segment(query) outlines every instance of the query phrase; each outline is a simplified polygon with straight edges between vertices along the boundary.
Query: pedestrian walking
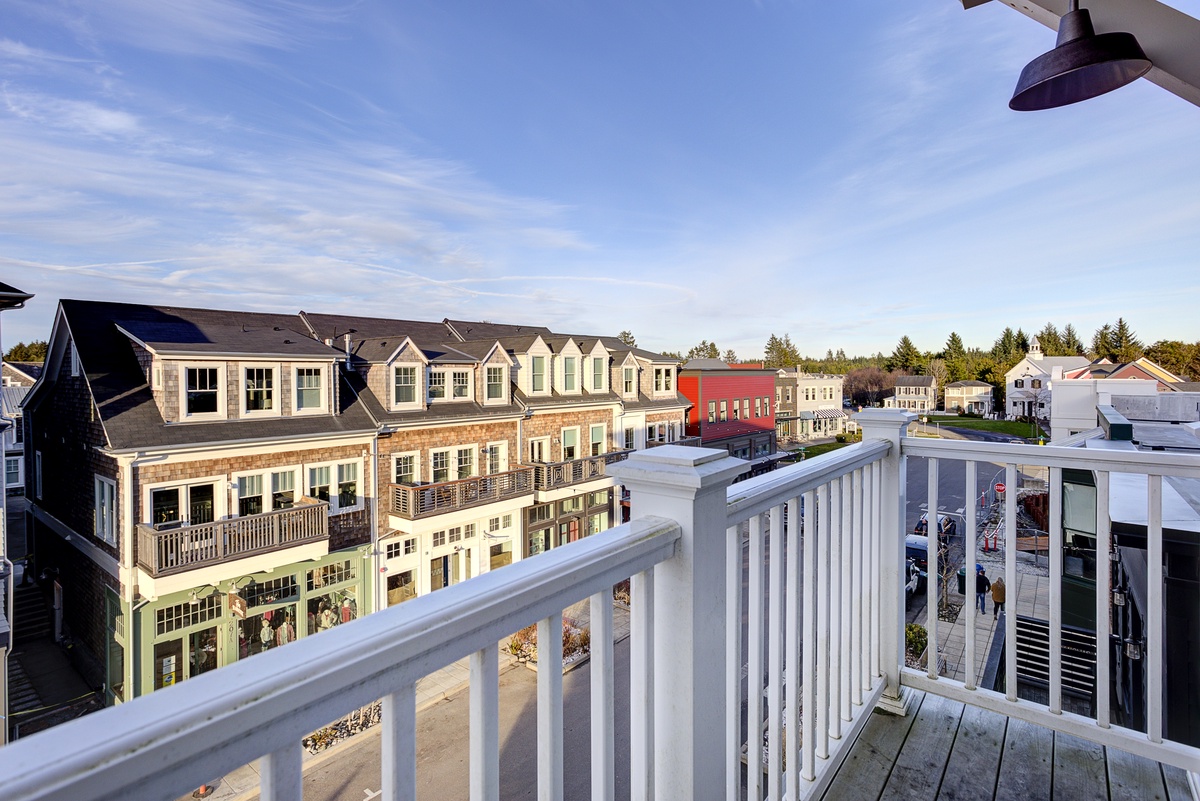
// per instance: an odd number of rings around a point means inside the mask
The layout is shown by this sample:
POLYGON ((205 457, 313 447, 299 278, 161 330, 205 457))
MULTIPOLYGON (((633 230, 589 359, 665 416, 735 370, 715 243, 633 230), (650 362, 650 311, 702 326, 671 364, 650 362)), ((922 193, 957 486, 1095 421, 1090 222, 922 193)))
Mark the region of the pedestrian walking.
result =
POLYGON ((976 588, 977 604, 980 614, 986 613, 986 597, 989 590, 992 586, 982 566, 977 565, 976 588))
POLYGON ((993 602, 993 616, 996 617, 1000 611, 1003 611, 1006 598, 1006 588, 1002 577, 998 577, 991 585, 991 591, 993 602))

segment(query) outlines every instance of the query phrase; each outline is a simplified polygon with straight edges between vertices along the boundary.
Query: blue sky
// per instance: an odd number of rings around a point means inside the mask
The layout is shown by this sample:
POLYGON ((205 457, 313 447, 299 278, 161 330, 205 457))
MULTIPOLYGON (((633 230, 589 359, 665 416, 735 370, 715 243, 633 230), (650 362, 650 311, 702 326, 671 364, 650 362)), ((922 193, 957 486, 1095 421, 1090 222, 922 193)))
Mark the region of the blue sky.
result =
POLYGON ((27 310, 4 315, 4 345, 45 336, 61 296, 231 308, 528 322, 585 334, 632 330, 644 347, 685 350, 705 337, 748 358, 760 354, 769 334, 789 334, 804 354, 890 352, 905 333, 922 349, 939 350, 952 330, 970 345, 988 347, 1003 327, 1073 323, 1086 339, 1098 325, 1123 315, 1145 340, 1200 338, 1194 312, 1200 303, 1200 109, 1144 81, 1078 106, 1027 115, 1010 112, 1006 104, 1023 63, 1053 46, 1054 33, 995 1, 965 12, 956 0, 820 4, 779 0, 430 2, 241 0, 8 0, 0 48, 0 279, 38 295, 27 310))

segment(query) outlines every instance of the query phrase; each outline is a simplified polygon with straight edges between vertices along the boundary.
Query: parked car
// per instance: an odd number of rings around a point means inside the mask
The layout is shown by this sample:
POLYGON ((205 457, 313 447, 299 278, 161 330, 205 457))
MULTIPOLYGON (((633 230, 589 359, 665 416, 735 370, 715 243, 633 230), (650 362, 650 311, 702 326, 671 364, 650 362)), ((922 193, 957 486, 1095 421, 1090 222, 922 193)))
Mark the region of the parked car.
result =
MULTIPOLYGON (((939 534, 940 538, 944 541, 951 537, 955 536, 957 529, 957 524, 953 517, 946 515, 938 515, 938 522, 940 530, 939 534)), ((923 513, 914 528, 913 534, 926 535, 928 526, 927 513, 923 513)))
POLYGON ((906 536, 905 541, 907 563, 910 571, 909 581, 912 582, 911 569, 915 568, 917 572, 917 578, 913 593, 919 593, 924 590, 927 579, 928 553, 928 538, 923 535, 910 534, 906 536))
POLYGON ((926 575, 917 565, 915 559, 909 557, 906 561, 906 571, 907 581, 905 585, 905 603, 906 609, 910 604, 913 597, 923 591, 927 579, 926 575))

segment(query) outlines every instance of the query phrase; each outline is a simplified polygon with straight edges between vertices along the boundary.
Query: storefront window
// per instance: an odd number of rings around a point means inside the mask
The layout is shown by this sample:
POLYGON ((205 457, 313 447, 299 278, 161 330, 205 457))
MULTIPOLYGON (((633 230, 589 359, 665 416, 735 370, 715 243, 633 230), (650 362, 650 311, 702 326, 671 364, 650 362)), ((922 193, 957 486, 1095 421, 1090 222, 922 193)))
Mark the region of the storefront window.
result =
POLYGON ((183 679, 182 650, 182 642, 179 638, 162 642, 154 643, 154 689, 159 689, 176 684, 183 679))
POLYGON ((199 675, 217 667, 217 627, 213 627, 192 633, 189 637, 190 671, 189 676, 199 675))
POLYGON ((267 610, 257 615, 248 616, 238 622, 238 659, 245 658, 275 647, 279 647, 295 640, 297 635, 295 626, 296 607, 293 603, 284 606, 267 610))
POLYGON ((347 588, 323 595, 309 598, 307 602, 307 633, 312 634, 329 629, 357 618, 358 612, 355 588, 347 588))

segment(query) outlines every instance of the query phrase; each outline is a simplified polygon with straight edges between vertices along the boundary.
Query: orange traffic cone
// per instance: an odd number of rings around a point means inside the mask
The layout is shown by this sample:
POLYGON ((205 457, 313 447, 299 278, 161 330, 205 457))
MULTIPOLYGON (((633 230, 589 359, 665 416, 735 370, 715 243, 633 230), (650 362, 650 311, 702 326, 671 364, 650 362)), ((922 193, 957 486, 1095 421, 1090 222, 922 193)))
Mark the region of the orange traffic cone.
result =
POLYGON ((210 786, 205 783, 200 786, 200 788, 193 792, 193 798, 205 798, 213 793, 214 787, 210 786))

